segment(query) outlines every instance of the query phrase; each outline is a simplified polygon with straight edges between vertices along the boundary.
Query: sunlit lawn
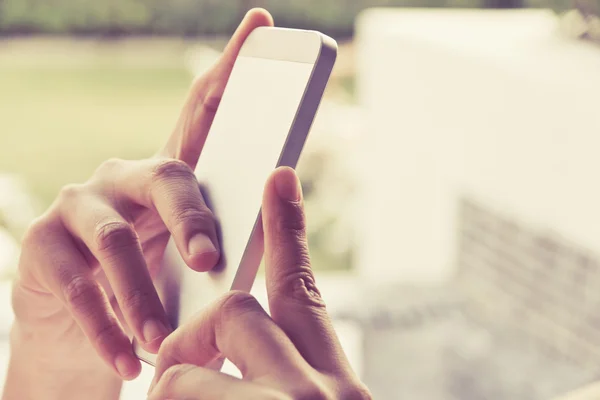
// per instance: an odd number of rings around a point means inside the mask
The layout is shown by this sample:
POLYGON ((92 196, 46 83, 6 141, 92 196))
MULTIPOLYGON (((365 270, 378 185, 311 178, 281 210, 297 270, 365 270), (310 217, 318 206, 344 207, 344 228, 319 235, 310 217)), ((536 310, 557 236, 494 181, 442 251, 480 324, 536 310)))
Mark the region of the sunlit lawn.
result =
MULTIPOLYGON (((184 67, 182 54, 165 50, 165 46, 157 46, 154 57, 158 60, 154 65, 146 59, 137 63, 125 62, 105 51, 99 55, 78 60, 77 48, 73 50, 74 61, 71 65, 63 60, 45 59, 42 55, 38 59, 18 53, 11 59, 9 50, 4 49, 4 58, 0 58, 0 171, 18 173, 26 179, 35 194, 40 196, 45 204, 51 201, 61 186, 70 182, 80 182, 86 179, 100 162, 110 157, 136 158, 151 155, 162 144, 172 128, 192 76, 184 67)), ((67 56, 63 45, 61 54, 67 56)))
MULTIPOLYGON (((110 157, 135 158, 149 156, 161 146, 172 129, 192 78, 192 73, 185 65, 186 52, 198 43, 172 39, 134 39, 111 42, 80 40, 35 38, 31 39, 0 41, 0 173, 13 172, 22 176, 45 205, 52 201, 61 186, 67 183, 84 181, 102 161, 110 157)), ((338 85, 328 85, 346 90, 351 80, 341 78, 338 85)), ((213 48, 221 48, 223 40, 203 41, 213 48)), ((343 64, 338 56, 338 66, 343 64)))

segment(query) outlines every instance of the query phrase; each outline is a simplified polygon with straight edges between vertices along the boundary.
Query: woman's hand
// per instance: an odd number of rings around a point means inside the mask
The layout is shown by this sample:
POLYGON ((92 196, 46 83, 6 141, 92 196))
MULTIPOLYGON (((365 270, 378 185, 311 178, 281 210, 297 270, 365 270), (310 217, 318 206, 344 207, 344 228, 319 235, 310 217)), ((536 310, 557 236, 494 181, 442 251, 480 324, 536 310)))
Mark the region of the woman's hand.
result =
POLYGON ((230 292, 190 322, 177 330, 164 341, 159 351, 154 382, 149 393, 150 400, 272 399, 371 399, 369 392, 352 371, 337 338, 312 274, 306 238, 304 213, 300 185, 292 169, 282 168, 277 170, 266 185, 262 210, 265 245, 266 278, 271 318, 251 295, 241 292, 230 292), (243 381, 207 368, 223 358, 227 358, 235 364, 243 375, 243 381))
MULTIPOLYGON (((26 377, 32 370, 39 369, 43 374, 61 371, 50 384, 60 388, 63 379, 70 379, 71 388, 77 387, 79 372, 94 370, 101 365, 95 353, 124 380, 137 377, 141 367, 132 350, 130 335, 135 336, 146 350, 155 353, 171 329, 152 282, 168 240, 172 235, 182 257, 190 268, 199 271, 210 270, 220 258, 213 216, 205 204, 193 172, 239 49, 246 38, 255 27, 273 24, 270 15, 262 10, 253 10, 246 15, 216 65, 193 84, 174 131, 165 145, 154 158, 134 161, 112 160, 102 164, 86 183, 65 188, 48 211, 33 224, 24 239, 18 277, 13 289, 13 303, 16 319, 11 338, 12 356, 6 388, 22 385, 18 390, 26 390, 26 380, 46 390, 41 397, 17 395, 13 398, 53 398, 47 387, 26 377)), ((63 389, 64 397, 82 398, 63 389)), ((7 389, 8 397, 18 392, 7 389)))

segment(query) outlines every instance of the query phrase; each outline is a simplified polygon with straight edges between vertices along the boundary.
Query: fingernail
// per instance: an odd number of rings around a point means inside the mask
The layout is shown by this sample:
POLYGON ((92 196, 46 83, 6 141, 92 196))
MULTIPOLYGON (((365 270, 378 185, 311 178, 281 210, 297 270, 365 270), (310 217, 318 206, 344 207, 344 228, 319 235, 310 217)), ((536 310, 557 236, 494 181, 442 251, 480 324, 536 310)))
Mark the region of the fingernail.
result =
POLYGON ((301 194, 301 190, 300 183, 293 169, 289 168, 284 168, 276 172, 275 179, 275 187, 278 195, 282 200, 291 201, 296 201, 300 200, 301 194))
POLYGON ((188 245, 188 251, 190 255, 199 255, 203 254, 216 253, 217 249, 211 240, 207 235, 202 233, 198 233, 191 238, 188 245))
POLYGON ((132 355, 125 353, 121 353, 116 357, 115 362, 115 366, 117 370, 121 377, 126 379, 134 376, 138 368, 138 360, 132 355))
POLYGON ((164 324, 157 320, 149 320, 144 323, 142 331, 143 336, 146 343, 151 343, 155 341, 160 338, 165 338, 169 334, 169 330, 167 328, 164 324))

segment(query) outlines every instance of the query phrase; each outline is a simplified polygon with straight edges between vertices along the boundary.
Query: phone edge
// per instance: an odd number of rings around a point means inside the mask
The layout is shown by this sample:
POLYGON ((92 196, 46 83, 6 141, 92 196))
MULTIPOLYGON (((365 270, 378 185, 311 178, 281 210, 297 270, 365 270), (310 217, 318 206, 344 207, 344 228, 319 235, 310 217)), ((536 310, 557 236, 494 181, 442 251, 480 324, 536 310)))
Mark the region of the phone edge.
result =
MULTIPOLYGON (((337 58, 337 43, 333 38, 316 31, 312 31, 320 37, 320 49, 310 77, 297 111, 285 141, 282 151, 275 167, 287 166, 292 168, 296 167, 318 111, 337 58)), ((259 210, 250 238, 231 286, 230 290, 238 290, 250 292, 254 283, 264 252, 264 234, 262 226, 262 210, 259 210)))

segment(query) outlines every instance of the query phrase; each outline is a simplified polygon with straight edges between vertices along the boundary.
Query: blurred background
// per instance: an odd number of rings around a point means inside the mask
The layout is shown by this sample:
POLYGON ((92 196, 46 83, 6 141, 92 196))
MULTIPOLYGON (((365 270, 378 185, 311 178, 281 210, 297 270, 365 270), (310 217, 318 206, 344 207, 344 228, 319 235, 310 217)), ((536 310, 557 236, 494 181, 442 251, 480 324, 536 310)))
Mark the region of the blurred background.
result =
MULTIPOLYGON (((10 280, 15 274, 20 238, 30 221, 46 209, 64 184, 85 181, 102 161, 112 157, 131 159, 152 156, 170 133, 192 78, 209 68, 248 8, 267 7, 278 26, 320 30, 339 41, 338 61, 299 167, 307 201, 311 250, 319 283, 351 361, 377 399, 553 399, 600 378, 600 291, 600 210, 600 190, 596 189, 600 142, 600 25, 598 0, 363 0, 297 1, 125 0, 0 0, 0 374, 4 375, 8 354, 10 280)), ((125 386, 123 400, 143 397, 151 376, 147 368, 139 379, 125 386)), ((257 283, 254 294, 264 302, 264 288, 257 283)))

